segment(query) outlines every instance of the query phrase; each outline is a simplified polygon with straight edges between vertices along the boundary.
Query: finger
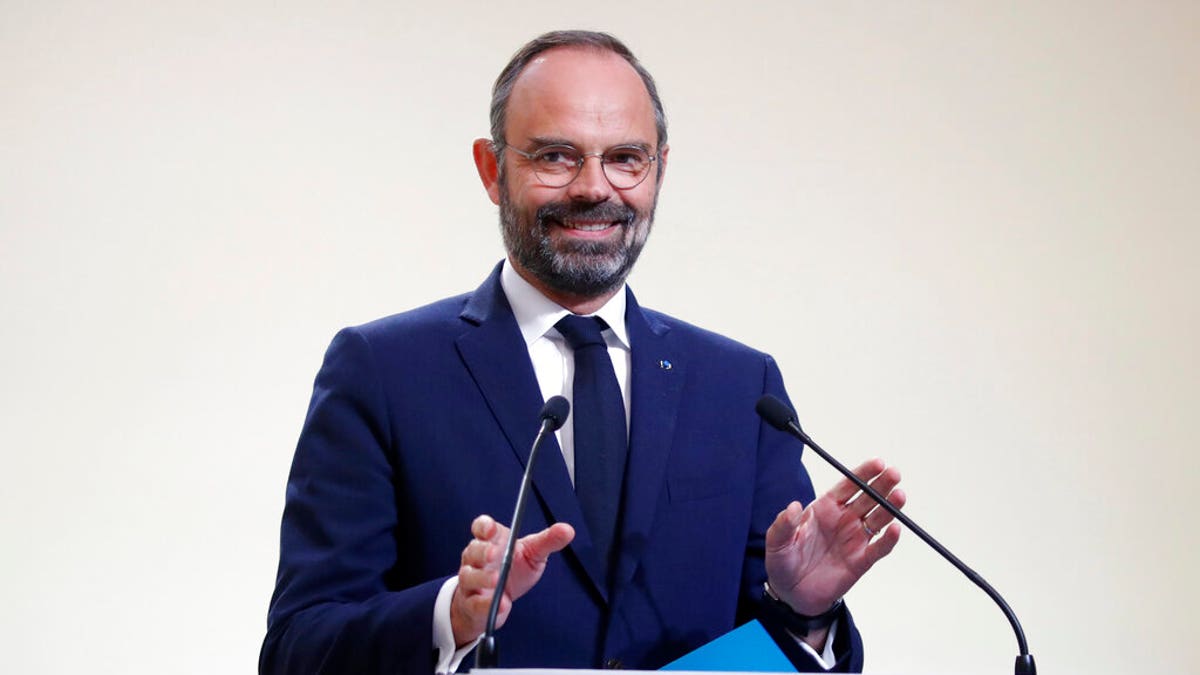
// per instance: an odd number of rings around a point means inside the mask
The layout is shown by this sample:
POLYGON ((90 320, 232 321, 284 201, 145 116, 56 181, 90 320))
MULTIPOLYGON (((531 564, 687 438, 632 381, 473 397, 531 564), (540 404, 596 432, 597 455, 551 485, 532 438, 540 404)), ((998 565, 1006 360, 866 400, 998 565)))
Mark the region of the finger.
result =
POLYGON ((476 539, 474 539, 464 548, 460 562, 464 565, 476 567, 483 567, 487 565, 495 555, 496 546, 490 542, 476 539))
POLYGON ((495 522, 491 517, 485 514, 477 517, 472 521, 471 528, 471 532, 474 537, 484 540, 490 538, 495 522))
POLYGON ((793 541, 802 521, 804 507, 798 501, 793 501, 783 510, 779 513, 766 533, 765 544, 768 551, 779 551, 790 545, 793 541))
MULTIPOLYGON (((895 467, 888 467, 875 477, 869 484, 875 491, 886 499, 900 481, 900 471, 895 467)), ((853 516, 861 518, 867 515, 870 511, 878 506, 876 501, 869 495, 864 492, 858 495, 846 508, 853 516)))
POLYGON ((501 539, 507 535, 508 528, 502 525, 489 516, 485 514, 479 516, 472 522, 471 529, 472 535, 477 539, 487 541, 494 541, 501 539))
MULTIPOLYGON (((849 478, 843 478, 827 493, 840 504, 846 504, 859 490, 858 486, 853 483, 849 478)), ((883 472, 886 465, 881 458, 874 458, 864 462, 852 472, 863 481, 868 482, 873 478, 883 472)))
MULTIPOLYGON (((460 605, 459 610, 464 612, 471 617, 471 622, 478 625, 481 631, 494 595, 494 588, 489 587, 474 593, 464 593, 456 598, 460 605)), ((502 597, 498 614, 502 617, 508 613, 512 603, 511 599, 506 595, 502 597)))
POLYGON ((462 550, 462 564, 477 567, 483 567, 487 548, 487 542, 479 539, 471 539, 462 550))
MULTIPOLYGON (((891 513, 882 507, 876 506, 868 515, 863 518, 863 522, 871 531, 880 532, 892 522, 896 518, 891 513)), ((887 495, 887 499, 894 507, 901 508, 905 505, 907 500, 906 493, 900 489, 896 489, 887 495)))
POLYGON ((498 581, 498 572, 494 570, 471 567, 461 567, 458 575, 459 583, 459 588, 464 595, 472 596, 485 593, 490 596, 498 581))
MULTIPOLYGON (((463 644, 473 639, 483 632, 494 594, 495 579, 479 588, 472 588, 484 573, 484 571, 466 568, 460 570, 459 583, 451 600, 450 615, 456 643, 463 644)), ((512 604, 506 596, 501 596, 497 621, 497 628, 503 624, 512 604)))
POLYGON ((518 541, 522 556, 531 564, 544 564, 551 554, 561 551, 573 540, 575 533, 572 527, 565 523, 556 523, 541 531, 522 538, 518 541))
POLYGON ((901 526, 897 523, 893 523, 874 541, 866 547, 865 554, 868 569, 872 566, 879 560, 890 553, 894 548, 898 542, 901 534, 901 526))

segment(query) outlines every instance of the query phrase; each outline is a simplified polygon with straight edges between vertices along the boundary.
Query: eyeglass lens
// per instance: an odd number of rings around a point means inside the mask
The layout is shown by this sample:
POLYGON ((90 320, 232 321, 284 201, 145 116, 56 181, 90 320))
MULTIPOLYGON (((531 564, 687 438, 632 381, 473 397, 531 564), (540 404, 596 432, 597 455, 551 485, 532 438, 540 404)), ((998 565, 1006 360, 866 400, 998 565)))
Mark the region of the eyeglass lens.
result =
POLYGON ((584 162, 587 157, 598 156, 605 176, 615 188, 624 189, 635 187, 643 181, 653 160, 644 149, 634 146, 613 147, 602 154, 585 154, 570 146, 546 146, 532 153, 530 159, 534 172, 543 183, 549 187, 563 187, 569 184, 581 173, 584 162))

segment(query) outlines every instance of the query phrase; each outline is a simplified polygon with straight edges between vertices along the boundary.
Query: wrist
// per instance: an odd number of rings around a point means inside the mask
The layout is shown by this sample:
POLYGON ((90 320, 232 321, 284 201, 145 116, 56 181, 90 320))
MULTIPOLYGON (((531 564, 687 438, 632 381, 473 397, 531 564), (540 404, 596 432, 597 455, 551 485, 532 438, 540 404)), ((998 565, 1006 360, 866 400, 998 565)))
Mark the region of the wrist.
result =
POLYGON ((825 634, 830 626, 842 615, 844 608, 843 600, 839 598, 825 611, 811 615, 799 613, 777 595, 768 581, 764 586, 762 602, 766 614, 795 635, 802 638, 819 638, 823 644, 825 634))

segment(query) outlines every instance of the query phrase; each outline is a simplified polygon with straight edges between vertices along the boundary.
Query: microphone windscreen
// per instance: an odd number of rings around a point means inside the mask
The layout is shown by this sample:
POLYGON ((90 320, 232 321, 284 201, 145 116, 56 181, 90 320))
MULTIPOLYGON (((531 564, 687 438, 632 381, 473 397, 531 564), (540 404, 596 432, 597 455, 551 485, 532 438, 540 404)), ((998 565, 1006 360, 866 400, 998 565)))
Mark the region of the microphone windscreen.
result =
POLYGON ((772 395, 768 394, 761 397, 756 404, 756 412, 766 421, 778 430, 787 431, 790 424, 794 423, 798 424, 794 411, 778 398, 772 395))
POLYGON ((550 431, 556 431, 562 427, 568 417, 570 409, 570 403, 562 396, 556 395, 547 400, 541 411, 539 418, 543 421, 550 421, 550 431))

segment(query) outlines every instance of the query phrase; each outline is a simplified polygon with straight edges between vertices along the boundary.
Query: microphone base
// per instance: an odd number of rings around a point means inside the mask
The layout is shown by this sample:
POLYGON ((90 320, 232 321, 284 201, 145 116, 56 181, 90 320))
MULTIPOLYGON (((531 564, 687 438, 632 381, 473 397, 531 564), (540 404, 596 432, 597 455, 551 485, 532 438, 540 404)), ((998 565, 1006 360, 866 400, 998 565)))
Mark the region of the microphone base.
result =
POLYGON ((1036 666, 1032 654, 1022 654, 1015 658, 1015 675, 1036 675, 1036 666))
POLYGON ((475 669, 496 668, 498 660, 497 646, 494 634, 490 634, 484 636, 476 648, 476 652, 475 669))

